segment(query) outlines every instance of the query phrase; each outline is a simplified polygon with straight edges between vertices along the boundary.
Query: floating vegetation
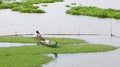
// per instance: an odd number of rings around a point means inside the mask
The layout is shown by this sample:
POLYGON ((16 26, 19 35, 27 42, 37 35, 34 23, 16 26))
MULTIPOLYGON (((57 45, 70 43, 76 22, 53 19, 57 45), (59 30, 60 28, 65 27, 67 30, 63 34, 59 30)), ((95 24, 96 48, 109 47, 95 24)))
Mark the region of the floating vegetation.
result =
POLYGON ((47 4, 43 4, 42 6, 47 7, 48 5, 47 4))
MULTIPOLYGON (((39 43, 39 39, 38 39, 34 37, 24 37, 10 36, 0 36, 0 42, 12 42, 25 43, 39 43)), ((46 39, 57 42, 61 44, 74 44, 87 43, 87 42, 81 39, 67 38, 44 38, 46 39)))
POLYGON ((45 11, 40 9, 39 10, 37 6, 24 6, 22 7, 16 7, 12 8, 12 11, 18 11, 26 13, 44 13, 45 11))
POLYGON ((0 64, 1 62, 0 67, 42 67, 42 65, 51 61, 52 59, 52 57, 46 56, 45 55, 45 54, 60 53, 81 53, 96 52, 101 52, 113 50, 117 49, 116 47, 112 46, 105 45, 95 44, 79 44, 77 45, 65 45, 61 46, 58 48, 54 48, 43 46, 28 46, 12 47, 0 47, 0 60, 1 58, 0 62, 0 64))
POLYGON ((78 6, 76 7, 71 7, 71 9, 66 11, 66 13, 74 15, 80 15, 93 16, 103 18, 113 18, 120 19, 120 10, 110 9, 112 8, 104 9, 96 7, 88 6, 78 6))
MULTIPOLYGON (((11 47, 0 47, 0 60, 1 58, 0 62, 0 64, 1 62, 0 67, 40 67, 44 64, 47 63, 53 59, 52 57, 49 57, 44 54, 60 53, 80 53, 97 52, 103 52, 117 49, 117 47, 107 45, 97 44, 90 44, 85 41, 80 39, 68 38, 44 38, 52 41, 54 41, 59 42, 60 46, 57 48, 53 48, 40 45, 42 46, 27 46, 11 47)), ((30 43, 38 43, 39 41, 39 39, 34 37, 25 37, 9 36, 0 36, 0 42, 13 42, 30 43)))
POLYGON ((70 7, 70 5, 65 5, 65 7, 70 7))
MULTIPOLYGON (((17 11, 27 13, 45 13, 45 11, 37 8, 40 8, 37 6, 33 6, 33 4, 46 3, 50 3, 62 1, 64 0, 27 0, 24 2, 18 2, 8 3, 4 3, 0 4, 0 9, 11 9, 13 11, 17 11)), ((43 5, 46 6, 48 5, 43 5)))
POLYGON ((45 13, 45 11, 37 8, 40 8, 38 6, 34 6, 28 3, 24 2, 13 2, 15 3, 4 4, 0 4, 0 9, 11 9, 13 11, 17 11, 27 13, 45 13))
MULTIPOLYGON (((50 62, 52 59, 52 57, 50 57, 43 55, 34 55, 36 54, 32 55, 9 55, 9 54, 5 56, 0 56, 1 60, 0 61, 1 65, 0 63, 0 67, 42 67, 42 63, 43 64, 50 62)), ((23 49, 22 51, 24 51, 23 49)), ((11 51, 11 53, 12 53, 12 52, 11 51)))
POLYGON ((71 3, 71 5, 76 5, 76 3, 71 3))

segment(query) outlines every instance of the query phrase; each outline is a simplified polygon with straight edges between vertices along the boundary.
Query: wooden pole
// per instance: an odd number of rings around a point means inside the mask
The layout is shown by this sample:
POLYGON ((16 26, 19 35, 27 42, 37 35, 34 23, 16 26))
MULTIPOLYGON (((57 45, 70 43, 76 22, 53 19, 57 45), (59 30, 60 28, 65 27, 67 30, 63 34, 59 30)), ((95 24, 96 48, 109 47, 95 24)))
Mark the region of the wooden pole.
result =
POLYGON ((114 36, 112 34, 112 22, 110 22, 110 36, 114 36))

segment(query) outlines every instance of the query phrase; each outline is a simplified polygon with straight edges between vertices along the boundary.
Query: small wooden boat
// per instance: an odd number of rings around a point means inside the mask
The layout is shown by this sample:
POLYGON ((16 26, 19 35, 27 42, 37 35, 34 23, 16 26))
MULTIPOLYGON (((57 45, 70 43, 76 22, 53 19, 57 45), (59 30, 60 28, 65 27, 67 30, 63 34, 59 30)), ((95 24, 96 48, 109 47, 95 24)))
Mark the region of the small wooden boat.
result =
POLYGON ((58 43, 56 42, 51 41, 47 40, 40 40, 40 43, 43 45, 51 47, 57 47, 58 45, 58 43))

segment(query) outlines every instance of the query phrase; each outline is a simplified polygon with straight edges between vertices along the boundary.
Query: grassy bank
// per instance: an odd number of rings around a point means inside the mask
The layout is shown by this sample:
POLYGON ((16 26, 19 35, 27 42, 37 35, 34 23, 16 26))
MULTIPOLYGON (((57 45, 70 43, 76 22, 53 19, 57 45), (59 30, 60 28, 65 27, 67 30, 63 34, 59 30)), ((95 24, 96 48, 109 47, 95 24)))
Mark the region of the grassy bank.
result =
POLYGON ((14 47, 0 48, 0 56, 5 56, 20 55, 38 55, 42 54, 55 53, 76 53, 83 52, 81 53, 94 52, 102 52, 116 49, 116 47, 104 45, 96 44, 81 44, 83 45, 79 44, 75 44, 77 45, 63 45, 56 48, 53 48, 40 45, 42 46, 26 46, 14 47))
POLYGON ((42 64, 46 63, 52 60, 52 59, 53 58, 42 55, 14 55, 12 56, 0 56, 0 67, 42 67, 42 64))
POLYGON ((71 9, 66 11, 66 13, 74 15, 81 15, 92 16, 104 18, 113 18, 120 19, 120 10, 110 9, 112 8, 104 9, 96 7, 88 6, 77 6, 75 7, 71 7, 71 9))
MULTIPOLYGON (((52 60, 52 58, 44 55, 49 54, 58 53, 56 54, 63 53, 80 53, 97 52, 101 52, 113 50, 117 49, 116 47, 112 46, 105 45, 99 44, 90 44, 85 41, 80 39, 68 38, 46 38, 46 39, 59 42, 60 46, 55 48, 43 46, 44 45, 34 46, 27 46, 11 47, 0 47, 0 59, 1 57, 0 64, 1 62, 0 67, 38 67, 43 65, 41 64, 44 64, 52 60)), ((38 43, 39 41, 40 40, 34 37, 23 37, 19 36, 21 37, 15 36, 0 36, 0 42, 11 42, 28 43, 38 43)))
POLYGON ((60 1, 64 1, 62 0, 27 0, 24 2, 18 2, 8 3, 4 3, 0 4, 0 9, 11 9, 13 11, 17 11, 27 13, 45 13, 45 11, 40 9, 38 6, 33 6, 33 4, 46 3, 52 3, 60 1))
MULTIPOLYGON (((0 36, 0 42, 11 42, 24 43, 39 43, 39 39, 35 37, 28 37, 14 36, 0 36)), ((85 43, 87 42, 81 39, 69 38, 44 38, 52 41, 55 41, 61 44, 76 44, 85 43)))
MULTIPOLYGON (((96 44, 90 44, 85 41, 81 39, 69 38, 45 38, 45 39, 57 42, 61 45, 60 46, 56 48, 54 48, 43 46, 32 46, 18 47, 9 47, 9 49, 8 51, 8 48, 1 48, 0 50, 3 50, 1 49, 6 50, 4 51, 2 52, 6 53, 5 51, 7 51, 7 53, 10 51, 12 54, 12 52, 16 54, 20 52, 22 52, 22 50, 27 51, 26 53, 31 54, 32 50, 34 55, 35 54, 34 51, 34 49, 36 49, 35 52, 46 53, 44 54, 49 53, 55 53, 53 52, 58 53, 64 53, 65 51, 65 53, 69 52, 67 53, 74 52, 96 52, 105 51, 109 50, 116 49, 116 47, 104 45, 98 45, 100 44, 96 45, 98 44, 94 45, 96 44), (18 52, 14 52, 16 51, 18 50, 18 52), (100 48, 101 47, 103 48, 100 48), (17 50, 14 50, 15 49, 17 50), (40 49, 42 50, 39 50, 40 49)), ((0 36, 0 42, 10 42, 25 43, 39 43, 39 40, 41 40, 35 37, 31 37, 17 36, 0 36)), ((0 52, 1 53, 0 56, 2 53, 0 52)))

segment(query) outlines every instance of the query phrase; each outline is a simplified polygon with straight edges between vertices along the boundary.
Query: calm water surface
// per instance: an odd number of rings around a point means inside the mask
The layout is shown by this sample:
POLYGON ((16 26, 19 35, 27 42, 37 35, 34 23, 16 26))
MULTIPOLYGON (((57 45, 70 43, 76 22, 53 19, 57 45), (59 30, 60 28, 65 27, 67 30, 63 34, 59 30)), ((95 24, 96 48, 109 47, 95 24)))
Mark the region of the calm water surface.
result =
POLYGON ((58 57, 56 59, 49 63, 43 65, 42 67, 120 67, 120 63, 119 65, 120 59, 119 61, 120 57, 120 49, 117 49, 117 50, 106 52, 101 53, 103 52, 100 53, 85 53, 71 54, 58 54, 58 57))
POLYGON ((34 44, 33 42, 33 44, 25 43, 27 44, 23 43, 13 43, 5 42, 7 43, 3 42, 0 42, 0 47, 7 47, 20 46, 27 46, 36 45, 38 44, 34 44))

